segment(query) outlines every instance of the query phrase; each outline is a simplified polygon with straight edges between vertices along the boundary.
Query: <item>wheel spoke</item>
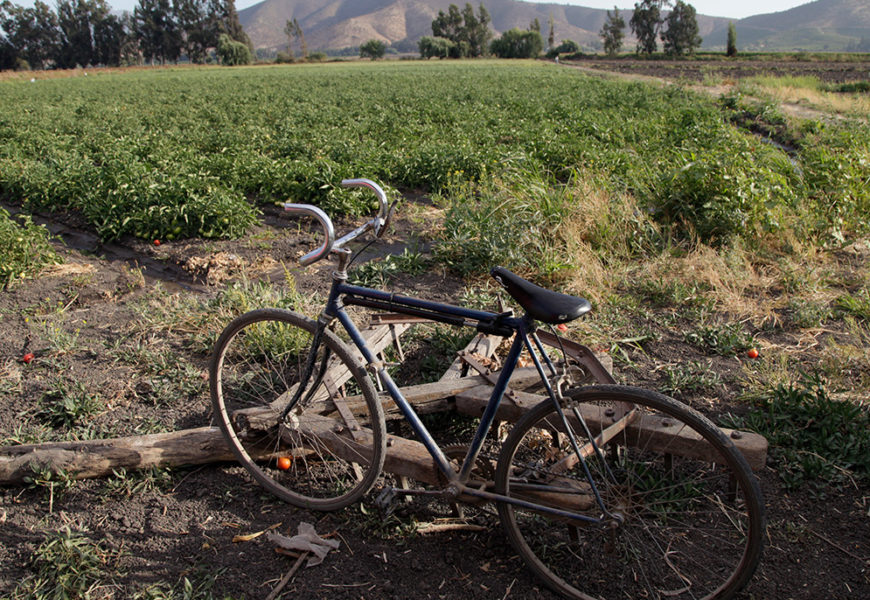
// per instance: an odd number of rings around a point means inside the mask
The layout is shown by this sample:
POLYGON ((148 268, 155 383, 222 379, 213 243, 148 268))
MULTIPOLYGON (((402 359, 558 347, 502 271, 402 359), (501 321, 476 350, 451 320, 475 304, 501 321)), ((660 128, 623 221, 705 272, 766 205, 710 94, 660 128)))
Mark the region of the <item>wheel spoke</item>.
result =
MULTIPOLYGON (((581 412, 590 429, 571 426, 581 448, 617 419, 614 407, 631 405, 652 422, 671 421, 666 437, 646 433, 634 424, 607 439, 600 453, 592 452, 585 460, 593 480, 588 482, 579 459, 572 462, 569 436, 549 402, 534 408, 514 427, 502 450, 495 479, 495 491, 511 496, 523 496, 531 483, 591 489, 594 484, 610 516, 598 526, 570 527, 561 519, 506 503, 499 503, 499 512, 509 538, 523 559, 550 587, 570 597, 604 599, 637 598, 729 598, 750 578, 760 556, 763 519, 759 488, 744 460, 726 437, 701 416, 673 400, 656 393, 620 386, 599 386, 572 392, 564 410, 576 420, 581 412), (737 501, 727 501, 734 484, 738 487, 737 501), (690 439, 692 447, 679 446, 690 439)), ((597 505, 580 509, 567 506, 571 495, 547 494, 547 504, 598 518, 602 517, 597 505)))
POLYGON ((274 309, 263 309, 246 313, 232 322, 217 341, 211 369, 212 399, 217 419, 237 457, 259 483, 283 499, 299 506, 328 510, 340 508, 355 501, 371 488, 383 464, 385 437, 382 409, 370 380, 344 344, 329 331, 324 332, 309 382, 300 381, 307 365, 316 327, 313 321, 290 311, 274 309), (340 374, 331 389, 344 389, 345 382, 352 380, 360 400, 354 404, 353 418, 367 430, 361 439, 346 437, 340 431, 344 422, 337 412, 335 400, 323 381, 311 389, 323 363, 340 374), (281 413, 301 383, 306 386, 298 402, 281 421, 281 413), (278 468, 278 456, 285 456, 283 468, 278 468))

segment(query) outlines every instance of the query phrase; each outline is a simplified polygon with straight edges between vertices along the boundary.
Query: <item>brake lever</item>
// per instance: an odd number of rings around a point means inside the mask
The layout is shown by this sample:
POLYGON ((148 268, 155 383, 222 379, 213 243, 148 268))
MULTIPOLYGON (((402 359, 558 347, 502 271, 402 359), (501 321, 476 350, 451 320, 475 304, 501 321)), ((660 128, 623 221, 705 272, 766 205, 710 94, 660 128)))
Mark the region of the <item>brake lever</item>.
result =
POLYGON ((388 207, 386 216, 380 230, 376 235, 377 239, 378 238, 382 237, 386 231, 388 229, 396 207, 398 203, 398 199, 396 199, 388 207))

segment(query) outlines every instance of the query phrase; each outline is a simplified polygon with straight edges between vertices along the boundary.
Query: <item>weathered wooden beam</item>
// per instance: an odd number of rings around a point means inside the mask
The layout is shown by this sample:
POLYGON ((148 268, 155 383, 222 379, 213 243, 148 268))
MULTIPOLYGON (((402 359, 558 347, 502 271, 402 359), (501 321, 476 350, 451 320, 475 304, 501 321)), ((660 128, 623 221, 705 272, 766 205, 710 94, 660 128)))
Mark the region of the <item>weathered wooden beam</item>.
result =
MULTIPOLYGON (((488 358, 492 356, 498 347, 505 338, 498 336, 480 333, 474 337, 468 345, 464 348, 463 352, 473 353, 488 358)), ((440 379, 442 381, 462 378, 467 371, 467 365, 463 360, 460 353, 440 379)))
MULTIPOLYGON (((630 444, 698 460, 713 460, 717 457, 708 444, 693 431, 678 427, 673 420, 663 416, 641 414, 625 427, 625 437, 630 444)), ((749 432, 732 430, 723 428, 723 432, 731 438, 738 450, 742 453, 753 470, 758 470, 766 464, 768 442, 763 436, 749 432)), ((518 421, 525 413, 543 400, 544 396, 516 391, 512 400, 505 398, 499 406, 496 418, 512 422, 518 421)), ((456 408, 459 413, 477 417, 481 416, 491 393, 491 386, 485 385, 456 395, 456 408)), ((592 431, 599 431, 613 423, 613 418, 605 416, 603 412, 592 406, 580 405, 580 412, 592 431)))
POLYGON ((213 426, 172 432, 110 439, 11 446, 0 447, 0 484, 15 484, 23 482, 25 477, 33 474, 34 468, 47 468, 56 473, 61 471, 75 479, 110 476, 113 470, 185 465, 194 465, 235 459, 219 428, 213 426))

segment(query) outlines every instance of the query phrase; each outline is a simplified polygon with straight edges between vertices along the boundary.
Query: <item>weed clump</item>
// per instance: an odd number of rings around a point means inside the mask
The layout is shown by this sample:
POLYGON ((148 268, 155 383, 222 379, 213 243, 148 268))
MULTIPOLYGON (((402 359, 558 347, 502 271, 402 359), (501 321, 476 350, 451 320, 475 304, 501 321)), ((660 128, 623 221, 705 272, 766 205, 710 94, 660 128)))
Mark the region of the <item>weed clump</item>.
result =
POLYGON ((832 398, 822 377, 817 375, 805 375, 799 382, 781 384, 752 398, 757 408, 744 417, 730 417, 730 425, 754 431, 765 436, 771 445, 771 452, 785 487, 790 490, 807 487, 820 497, 824 496, 829 485, 838 488, 850 480, 867 478, 870 473, 870 406, 832 398))
POLYGON ((31 276, 38 272, 46 265, 59 263, 60 259, 49 242, 49 234, 45 228, 34 224, 29 215, 20 215, 13 219, 5 209, 0 208, 0 291, 10 285, 13 281, 31 276))

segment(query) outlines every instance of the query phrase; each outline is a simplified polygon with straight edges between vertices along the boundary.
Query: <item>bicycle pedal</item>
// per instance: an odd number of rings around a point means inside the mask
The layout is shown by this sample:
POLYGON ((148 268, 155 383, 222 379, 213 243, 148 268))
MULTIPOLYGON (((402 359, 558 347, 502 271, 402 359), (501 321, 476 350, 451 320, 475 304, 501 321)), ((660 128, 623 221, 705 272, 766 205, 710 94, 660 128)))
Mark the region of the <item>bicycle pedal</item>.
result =
POLYGON ((388 486, 383 488, 375 500, 374 503, 380 512, 385 516, 389 515, 395 508, 395 501, 398 495, 396 488, 388 486))

